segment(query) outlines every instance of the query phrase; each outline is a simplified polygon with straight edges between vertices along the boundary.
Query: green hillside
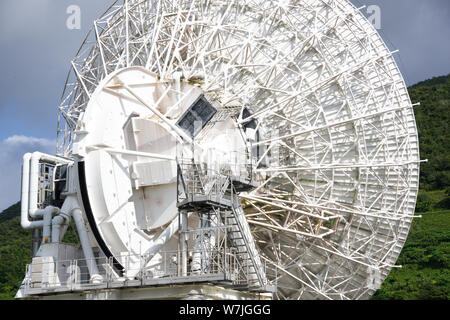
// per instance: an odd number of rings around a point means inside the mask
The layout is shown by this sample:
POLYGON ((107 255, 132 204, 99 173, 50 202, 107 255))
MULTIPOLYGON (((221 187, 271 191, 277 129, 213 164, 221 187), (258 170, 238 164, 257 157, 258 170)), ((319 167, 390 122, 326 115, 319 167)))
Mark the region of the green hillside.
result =
MULTIPOLYGON (((450 75, 428 80, 413 86, 409 89, 413 102, 421 102, 421 106, 415 109, 420 141, 421 159, 429 159, 429 162, 421 165, 420 191, 416 211, 424 217, 414 220, 408 239, 397 263, 403 267, 394 269, 372 299, 450 299, 450 169, 450 139, 448 127, 449 123, 450 97, 450 75)), ((23 230, 20 226, 20 205, 16 204, 0 214, 0 300, 13 298, 24 276, 26 264, 31 262, 30 253, 31 239, 31 232, 23 230)), ((77 239, 72 227, 64 240, 73 243, 77 243, 77 239)))
POLYGON ((420 102, 422 106, 416 107, 415 112, 419 135, 421 158, 430 161, 421 165, 421 190, 443 190, 450 185, 450 132, 449 128, 450 120, 450 76, 431 79, 413 87, 409 90, 411 98, 413 102, 420 102))
POLYGON ((31 255, 31 232, 21 228, 20 223, 20 204, 18 203, 7 209, 0 215, 0 299, 10 299, 14 296, 25 274, 25 265, 31 262, 30 253, 31 255))
MULTIPOLYGON (((442 200, 450 198, 444 191, 433 191, 421 193, 426 196, 426 200, 431 199, 429 211, 417 213, 423 217, 414 220, 406 243, 402 251, 396 264, 402 266, 402 268, 394 268, 389 275, 381 287, 374 296, 373 299, 422 300, 441 299, 450 299, 450 210, 443 210, 439 208, 439 204, 442 200)), ((423 205, 423 200, 418 203, 418 206, 423 205)))
MULTIPOLYGON (((21 228, 20 223, 20 202, 0 213, 0 300, 11 299, 14 297, 24 277, 27 264, 31 263, 31 232, 21 228)), ((73 223, 72 222, 62 242, 77 244, 79 243, 73 223)))

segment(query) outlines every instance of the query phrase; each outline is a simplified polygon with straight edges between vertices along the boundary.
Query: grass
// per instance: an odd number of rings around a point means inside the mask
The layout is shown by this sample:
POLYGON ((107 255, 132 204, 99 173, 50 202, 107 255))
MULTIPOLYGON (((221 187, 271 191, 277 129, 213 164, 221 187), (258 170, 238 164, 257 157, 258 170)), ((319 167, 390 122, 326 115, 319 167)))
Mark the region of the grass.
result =
POLYGON ((444 191, 432 191, 428 192, 423 192, 431 201, 430 211, 420 213, 423 218, 418 218, 413 221, 408 238, 397 262, 403 268, 397 268, 393 269, 381 287, 374 296, 373 299, 391 300, 423 300, 450 299, 450 210, 442 210, 441 206, 444 201, 448 202, 448 197, 444 191))

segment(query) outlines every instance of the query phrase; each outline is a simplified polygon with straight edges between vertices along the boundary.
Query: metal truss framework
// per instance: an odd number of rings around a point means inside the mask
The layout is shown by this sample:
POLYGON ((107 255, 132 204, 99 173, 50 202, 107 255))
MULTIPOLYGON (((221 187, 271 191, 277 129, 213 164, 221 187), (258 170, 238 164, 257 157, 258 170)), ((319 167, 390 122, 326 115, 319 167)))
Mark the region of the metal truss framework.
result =
MULTIPOLYGON (((277 299, 362 299, 370 297, 381 284, 394 265, 406 239, 413 216, 418 188, 420 158, 417 131, 411 102, 403 79, 390 52, 374 28, 353 5, 344 0, 251 0, 227 1, 125 0, 113 4, 95 24, 73 61, 59 108, 58 131, 58 155, 70 156, 74 135, 84 127, 78 121, 97 86, 108 74, 128 66, 142 66, 157 74, 161 83, 167 82, 167 94, 178 91, 169 83, 181 73, 183 81, 195 83, 216 102, 225 108, 242 110, 248 107, 264 138, 257 144, 265 146, 269 166, 258 169, 259 188, 249 193, 241 194, 241 199, 263 261, 267 262, 267 277, 278 285, 277 299)), ((243 119, 241 110, 240 123, 246 123, 251 118, 243 119)))

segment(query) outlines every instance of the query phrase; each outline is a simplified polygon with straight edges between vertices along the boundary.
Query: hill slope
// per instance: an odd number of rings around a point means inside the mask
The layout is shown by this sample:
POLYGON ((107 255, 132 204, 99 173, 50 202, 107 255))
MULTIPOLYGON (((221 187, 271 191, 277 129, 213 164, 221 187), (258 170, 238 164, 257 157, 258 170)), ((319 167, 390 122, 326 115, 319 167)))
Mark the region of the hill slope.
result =
MULTIPOLYGON (((31 231, 22 229, 20 222, 20 202, 3 211, 0 215, 0 300, 13 299, 24 277, 26 270, 26 265, 31 263, 31 231)), ((62 242, 80 244, 76 234, 74 225, 71 223, 65 236, 62 242)))
POLYGON ((390 299, 413 300, 450 299, 450 210, 443 210, 439 208, 443 199, 448 199, 450 195, 446 195, 444 191, 433 191, 421 193, 426 196, 419 200, 418 206, 423 205, 424 201, 432 200, 427 212, 417 212, 423 217, 414 220, 407 240, 396 264, 402 266, 402 268, 396 268, 392 270, 380 289, 374 295, 373 299, 390 299))
POLYGON ((427 159, 430 161, 421 165, 421 184, 420 186, 422 190, 440 190, 450 186, 450 132, 449 128, 450 120, 450 75, 446 76, 440 77, 425 81, 409 89, 410 95, 413 102, 420 102, 421 106, 415 108, 416 121, 419 133, 420 151, 422 159, 427 159))
POLYGON ((20 203, 17 203, 0 214, 0 299, 9 299, 13 298, 23 279, 25 273, 26 265, 31 262, 31 231, 27 231, 21 228, 20 223, 20 203))

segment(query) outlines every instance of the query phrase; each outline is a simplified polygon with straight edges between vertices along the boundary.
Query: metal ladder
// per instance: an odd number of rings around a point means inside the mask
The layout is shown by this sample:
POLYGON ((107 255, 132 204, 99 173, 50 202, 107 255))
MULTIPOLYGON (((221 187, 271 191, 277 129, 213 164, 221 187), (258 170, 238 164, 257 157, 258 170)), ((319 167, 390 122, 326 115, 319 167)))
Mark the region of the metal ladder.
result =
POLYGON ((199 165, 194 163, 192 164, 193 168, 191 181, 193 182, 192 188, 193 186, 193 190, 192 190, 194 194, 204 194, 205 190, 205 187, 202 181, 201 176, 201 169, 199 165))
MULTIPOLYGON (((265 287, 267 280, 263 266, 260 259, 259 253, 255 245, 254 239, 247 221, 242 207, 236 194, 232 192, 232 199, 231 214, 227 214, 224 218, 224 223, 230 227, 228 235, 229 239, 237 249, 237 255, 244 269, 247 270, 249 286, 252 287, 265 287)), ((234 190, 232 186, 230 190, 234 190)))

